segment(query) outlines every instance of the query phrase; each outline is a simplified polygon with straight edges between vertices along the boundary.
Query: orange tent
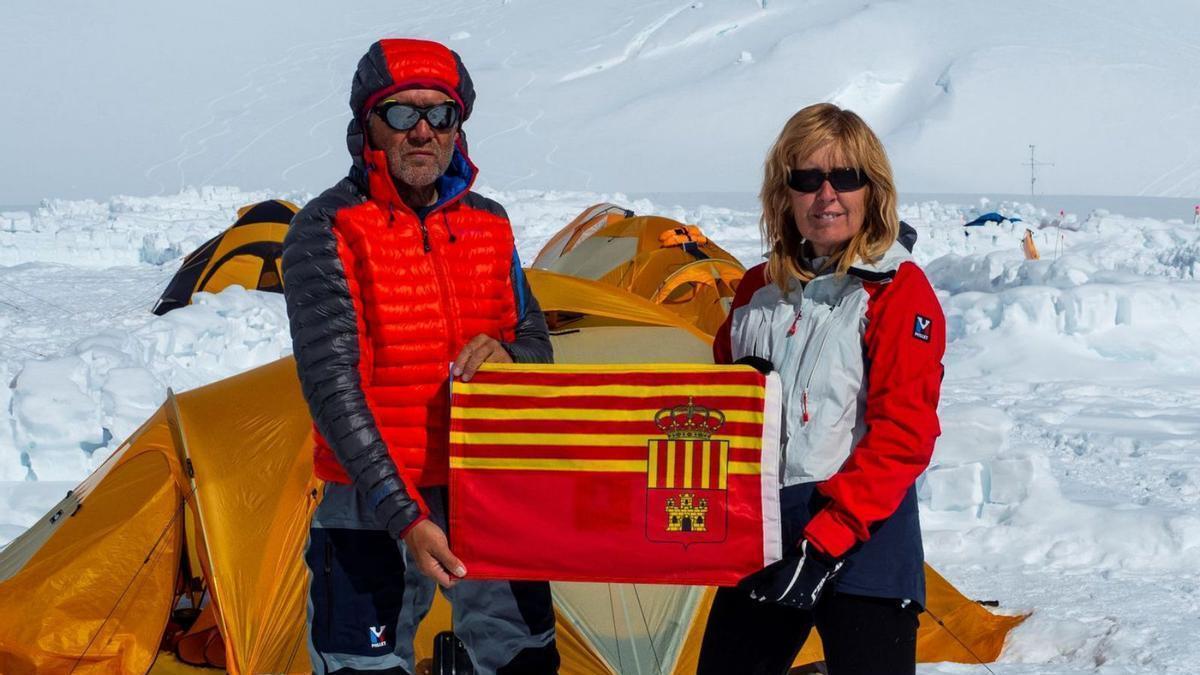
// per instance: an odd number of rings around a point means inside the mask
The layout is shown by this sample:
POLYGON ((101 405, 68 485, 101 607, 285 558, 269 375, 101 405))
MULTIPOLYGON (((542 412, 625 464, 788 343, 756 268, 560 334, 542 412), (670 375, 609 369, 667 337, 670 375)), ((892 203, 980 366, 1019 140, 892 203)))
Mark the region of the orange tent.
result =
POLYGON ((533 268, 595 281, 617 287, 648 300, 682 317, 708 335, 714 335, 727 313, 735 290, 746 270, 738 260, 709 239, 695 226, 656 216, 634 216, 632 212, 610 204, 601 204, 589 208, 550 239, 532 262, 533 268))

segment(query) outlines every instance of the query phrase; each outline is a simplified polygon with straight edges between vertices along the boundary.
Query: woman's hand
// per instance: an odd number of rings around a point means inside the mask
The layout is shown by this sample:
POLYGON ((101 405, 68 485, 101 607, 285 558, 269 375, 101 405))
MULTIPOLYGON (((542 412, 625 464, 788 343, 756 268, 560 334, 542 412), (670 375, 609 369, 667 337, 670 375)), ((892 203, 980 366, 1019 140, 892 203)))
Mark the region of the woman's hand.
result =
POLYGON ((751 598, 763 602, 770 602, 811 612, 824 592, 845 564, 844 560, 835 559, 821 552, 804 539, 800 546, 786 557, 743 579, 738 585, 740 589, 749 592, 751 598))

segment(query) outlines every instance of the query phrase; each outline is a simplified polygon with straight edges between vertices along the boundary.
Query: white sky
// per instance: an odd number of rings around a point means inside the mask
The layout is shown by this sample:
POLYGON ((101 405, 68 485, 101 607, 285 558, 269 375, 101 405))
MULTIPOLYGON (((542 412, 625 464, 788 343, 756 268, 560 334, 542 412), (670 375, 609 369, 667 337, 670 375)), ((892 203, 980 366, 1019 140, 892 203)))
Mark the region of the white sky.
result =
POLYGON ((0 155, 6 163, 0 205, 31 204, 48 197, 172 194, 187 185, 233 184, 242 188, 317 192, 336 181, 348 164, 343 141, 348 83, 355 63, 372 39, 386 35, 422 36, 446 41, 462 53, 481 93, 476 114, 466 127, 485 183, 499 189, 540 188, 630 191, 754 191, 767 146, 792 111, 818 100, 835 100, 862 113, 886 140, 904 192, 1027 192, 1029 143, 1044 161, 1040 193, 1200 197, 1200 95, 1194 77, 1200 70, 1200 2, 1161 0, 1148 7, 1118 0, 1072 3, 1044 0, 854 3, 839 0, 787 1, 727 0, 564 3, 558 0, 486 0, 427 3, 368 0, 347 6, 328 2, 178 3, 9 0, 0 7, 0 86, 7 102, 0 114, 0 155))

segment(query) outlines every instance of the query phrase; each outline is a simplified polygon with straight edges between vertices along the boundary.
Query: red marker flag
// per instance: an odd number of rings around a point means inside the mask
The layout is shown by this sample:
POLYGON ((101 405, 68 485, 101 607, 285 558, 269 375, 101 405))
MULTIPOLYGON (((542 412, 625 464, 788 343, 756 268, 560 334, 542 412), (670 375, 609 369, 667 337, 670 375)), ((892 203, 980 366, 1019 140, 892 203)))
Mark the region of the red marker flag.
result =
POLYGON ((670 365, 553 366, 488 364, 469 382, 452 384, 449 532, 453 551, 464 561, 472 578, 728 585, 780 558, 779 493, 780 398, 778 379, 741 366, 670 365))

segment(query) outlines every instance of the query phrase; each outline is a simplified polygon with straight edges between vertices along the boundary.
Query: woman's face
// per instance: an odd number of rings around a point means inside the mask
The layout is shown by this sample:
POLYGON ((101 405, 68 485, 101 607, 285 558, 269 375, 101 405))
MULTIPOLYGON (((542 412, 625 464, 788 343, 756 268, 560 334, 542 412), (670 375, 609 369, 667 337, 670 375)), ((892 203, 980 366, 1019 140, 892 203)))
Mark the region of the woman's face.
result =
MULTIPOLYGON (((851 191, 837 192, 826 179, 815 192, 802 192, 789 188, 792 213, 800 235, 810 242, 817 257, 829 255, 841 249, 862 229, 865 219, 869 185, 851 191)), ((834 147, 829 143, 794 165, 794 169, 814 169, 824 173, 840 168, 862 168, 858 167, 848 167, 834 147)))

